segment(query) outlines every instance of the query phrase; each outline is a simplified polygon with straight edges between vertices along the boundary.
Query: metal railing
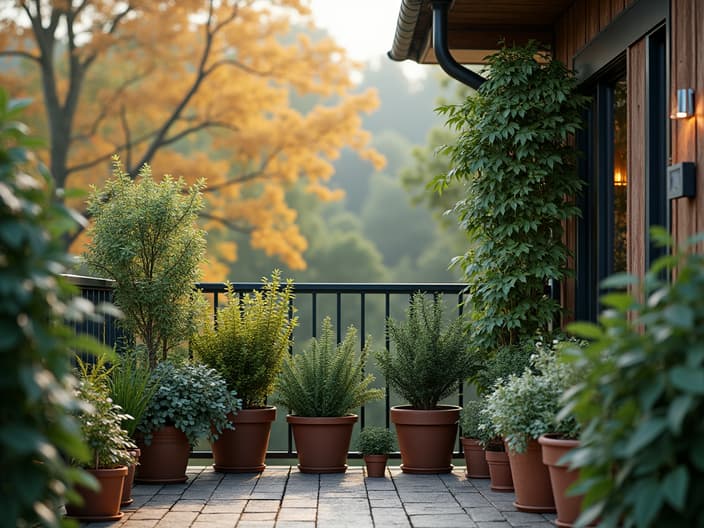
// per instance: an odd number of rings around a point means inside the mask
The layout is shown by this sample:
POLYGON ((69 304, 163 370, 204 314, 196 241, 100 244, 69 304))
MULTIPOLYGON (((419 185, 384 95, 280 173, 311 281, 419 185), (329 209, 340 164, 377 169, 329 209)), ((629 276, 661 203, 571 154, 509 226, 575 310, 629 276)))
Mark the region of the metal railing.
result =
MULTIPOLYGON (((317 336, 320 323, 325 316, 330 316, 335 327, 338 342, 342 340, 344 328, 352 324, 359 330, 360 350, 367 344, 367 333, 383 337, 383 347, 392 347, 385 326, 389 317, 399 318, 403 316, 411 295, 417 292, 435 296, 443 295, 447 307, 454 306, 454 310, 446 310, 448 316, 462 315, 465 285, 458 283, 294 283, 295 299, 289 313, 295 309, 300 321, 294 332, 294 345, 290 353, 295 353, 304 347, 308 340, 317 336)), ((267 456, 273 458, 296 458, 290 426, 286 425, 284 413, 280 413, 272 429, 272 439, 267 456)), ((383 420, 379 407, 373 404, 360 408, 358 425, 355 429, 355 435, 369 423, 390 427, 390 407, 395 404, 394 398, 380 374, 375 373, 380 386, 387 388, 383 406, 383 420)), ((101 302, 110 300, 110 281, 83 277, 72 276, 71 280, 80 288, 83 296, 101 302)), ((194 285, 209 297, 215 318, 227 287, 225 283, 202 282, 194 285)), ((106 320, 102 328, 95 324, 78 330, 93 335, 112 346, 119 333, 114 320, 106 320)), ((263 288, 259 282, 232 282, 233 291, 242 294, 263 288)), ((207 449, 197 449, 192 452, 194 458, 210 458, 213 454, 207 449)), ((463 405, 464 391, 462 382, 456 398, 458 405, 463 405)), ((455 456, 461 456, 461 444, 458 438, 455 456)), ((353 458, 359 457, 359 453, 353 451, 348 454, 353 458)))

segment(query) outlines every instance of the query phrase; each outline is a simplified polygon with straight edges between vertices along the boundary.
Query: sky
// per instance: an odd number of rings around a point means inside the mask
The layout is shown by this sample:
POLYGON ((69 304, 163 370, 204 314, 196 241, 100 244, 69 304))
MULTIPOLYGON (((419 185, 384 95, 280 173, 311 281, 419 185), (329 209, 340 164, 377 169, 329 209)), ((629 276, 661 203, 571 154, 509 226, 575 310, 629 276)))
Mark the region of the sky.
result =
MULTIPOLYGON (((350 57, 355 60, 371 62, 376 65, 380 61, 390 61, 386 54, 392 46, 401 0, 310 0, 315 24, 327 30, 339 44, 347 49, 350 57)), ((404 61, 403 66, 404 73, 412 79, 416 79, 425 75, 430 67, 419 65, 411 61, 404 61)))

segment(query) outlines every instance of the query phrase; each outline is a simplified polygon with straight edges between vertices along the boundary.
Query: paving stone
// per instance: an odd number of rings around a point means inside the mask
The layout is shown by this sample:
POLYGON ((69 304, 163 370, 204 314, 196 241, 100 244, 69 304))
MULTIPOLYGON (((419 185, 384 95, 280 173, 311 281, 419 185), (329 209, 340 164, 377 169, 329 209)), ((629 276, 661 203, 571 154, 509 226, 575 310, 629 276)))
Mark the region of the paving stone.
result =
POLYGON ((146 506, 139 509, 130 516, 130 521, 135 520, 160 520, 169 510, 166 508, 153 508, 146 506))
POLYGON ((220 513, 233 514, 241 514, 246 505, 246 501, 242 500, 232 501, 215 501, 211 500, 205 505, 201 511, 204 514, 216 514, 220 513))
POLYGON ((448 515, 411 515, 410 517, 411 525, 415 528, 476 528, 476 524, 465 514, 452 514, 448 515))
POLYGON ((426 514, 443 515, 441 516, 455 514, 467 515, 464 511, 457 503, 451 504, 419 503, 404 503, 404 507, 409 516, 426 514))
POLYGON ((171 511, 191 511, 200 512, 206 504, 206 500, 177 500, 171 508, 171 511))
POLYGON ((181 528, 189 526, 194 521, 198 514, 198 512, 184 511, 170 511, 162 518, 156 526, 159 528, 181 528))
POLYGON ((166 508, 168 509, 176 502, 181 498, 181 495, 163 495, 159 494, 154 496, 146 502, 145 506, 149 508, 166 508))
POLYGON ((253 512, 278 512, 280 505, 280 501, 274 500, 250 500, 245 507, 244 512, 248 513, 253 512))
POLYGON ((135 484, 132 490, 133 497, 145 495, 153 495, 160 491, 164 486, 160 485, 135 484))
POLYGON ((512 512, 502 512, 503 515, 509 523, 513 526, 520 526, 529 524, 533 525, 537 523, 543 523, 547 522, 541 514, 530 513, 514 511, 512 512))
POLYGON ((511 526, 507 521, 492 522, 477 521, 479 522, 476 522, 477 528, 511 528, 511 526))
POLYGON ((399 490, 398 494, 401 500, 405 503, 450 503, 456 503, 454 496, 447 491, 443 493, 435 492, 417 492, 419 491, 408 492, 399 490))
POLYGON ((258 512, 242 513, 240 518, 240 522, 245 521, 274 521, 276 517, 276 511, 272 512, 258 512))
POLYGON ((480 521, 504 521, 505 519, 503 515, 493 507, 477 507, 475 508, 466 508, 466 511, 475 522, 480 521))
POLYGON ((244 520, 237 523, 237 528, 275 528, 275 521, 271 520, 244 520))
POLYGON ((315 508, 293 508, 283 507, 278 511, 277 521, 316 521, 317 511, 315 508))
POLYGON ((301 498, 291 497, 287 494, 281 503, 281 508, 317 508, 318 502, 317 498, 301 498))
POLYGON ((196 518, 192 528, 207 528, 212 526, 214 528, 234 528, 234 527, 239 519, 239 514, 229 513, 215 513, 211 514, 205 513, 201 513, 196 518))
POLYGON ((158 520, 142 520, 130 518, 130 519, 121 525, 120 524, 120 528, 154 528, 158 522, 158 520))
POLYGON ((250 494, 248 498, 252 500, 281 500, 283 496, 283 491, 279 492, 259 492, 255 491, 250 494))
POLYGON ((466 508, 481 508, 488 507, 493 508, 492 503, 481 494, 479 493, 456 493, 454 496, 455 500, 462 506, 466 508))
POLYGON ((293 521, 281 520, 277 520, 275 526, 277 528, 315 528, 316 524, 314 521, 310 522, 293 521))
POLYGON ((372 516, 376 525, 379 526, 410 527, 410 523, 403 508, 380 508, 372 507, 372 516))

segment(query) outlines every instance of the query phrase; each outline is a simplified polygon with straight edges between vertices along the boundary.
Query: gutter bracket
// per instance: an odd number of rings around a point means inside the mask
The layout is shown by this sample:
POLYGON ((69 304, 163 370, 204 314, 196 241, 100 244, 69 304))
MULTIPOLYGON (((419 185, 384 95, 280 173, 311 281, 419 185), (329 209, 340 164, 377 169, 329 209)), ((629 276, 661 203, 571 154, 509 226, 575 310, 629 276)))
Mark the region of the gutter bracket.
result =
POLYGON ((476 90, 484 83, 487 79, 475 72, 463 66, 456 61, 450 52, 448 44, 448 15, 449 9, 454 0, 432 0, 433 21, 432 36, 434 53, 437 59, 438 63, 448 75, 462 83, 476 90))

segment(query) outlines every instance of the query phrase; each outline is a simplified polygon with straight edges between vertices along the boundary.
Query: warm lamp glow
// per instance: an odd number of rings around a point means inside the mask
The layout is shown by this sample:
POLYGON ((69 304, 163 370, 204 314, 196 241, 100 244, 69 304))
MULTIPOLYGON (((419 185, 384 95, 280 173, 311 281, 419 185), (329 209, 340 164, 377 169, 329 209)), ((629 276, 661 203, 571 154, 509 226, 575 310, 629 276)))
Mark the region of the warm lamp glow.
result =
POLYGON ((676 111, 670 115, 670 119, 684 119, 694 115, 694 89, 678 89, 676 94, 677 98, 676 102, 677 104, 676 111))
POLYGON ((628 185, 627 184, 627 174, 619 169, 615 169, 614 174, 614 185, 619 187, 628 185))

